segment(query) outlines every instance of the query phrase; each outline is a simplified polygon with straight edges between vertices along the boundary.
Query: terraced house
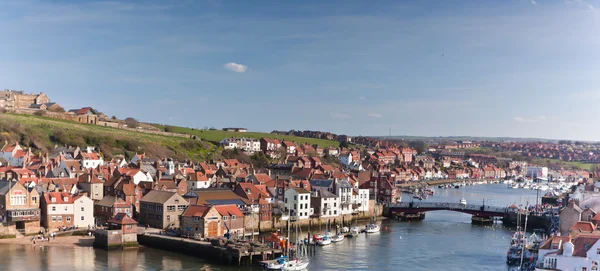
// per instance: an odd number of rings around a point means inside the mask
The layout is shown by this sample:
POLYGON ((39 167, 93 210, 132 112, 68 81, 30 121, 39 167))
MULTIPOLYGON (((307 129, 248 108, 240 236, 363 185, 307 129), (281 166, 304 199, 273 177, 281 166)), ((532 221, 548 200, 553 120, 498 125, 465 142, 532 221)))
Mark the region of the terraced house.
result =
POLYGON ((6 226, 4 227, 6 231, 4 234, 14 234, 18 231, 22 234, 34 233, 40 231, 40 194, 34 189, 25 187, 18 182, 6 181, 0 181, 0 212, 2 221, 6 226))

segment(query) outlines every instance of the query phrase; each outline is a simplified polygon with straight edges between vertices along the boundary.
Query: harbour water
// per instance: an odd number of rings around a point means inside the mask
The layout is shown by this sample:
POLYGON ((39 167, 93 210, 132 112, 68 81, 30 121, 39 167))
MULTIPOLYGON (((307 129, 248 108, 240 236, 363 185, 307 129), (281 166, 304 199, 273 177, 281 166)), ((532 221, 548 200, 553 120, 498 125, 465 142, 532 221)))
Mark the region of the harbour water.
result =
MULTIPOLYGON (((318 248, 317 254, 311 258, 311 263, 308 270, 424 270, 508 270, 505 261, 511 232, 500 224, 493 226, 482 226, 472 225, 470 215, 454 212, 439 211, 427 213, 424 221, 411 222, 383 221, 381 233, 360 236, 354 239, 347 239, 340 243, 318 248)), ((137 250, 113 251, 96 250, 86 247, 63 248, 59 247, 39 248, 34 249, 30 246, 0 245, 0 270, 59 270, 63 271, 80 270, 261 270, 261 267, 233 267, 208 263, 201 259, 160 250, 147 248, 141 248, 137 250)), ((520 189, 508 189, 502 184, 468 186, 457 189, 436 189, 436 195, 426 200, 433 202, 457 202, 464 197, 469 204, 480 204, 485 199, 485 204, 504 207, 513 204, 534 204, 536 199, 536 191, 520 189)), ((410 197, 406 195, 404 201, 410 201, 410 197)))

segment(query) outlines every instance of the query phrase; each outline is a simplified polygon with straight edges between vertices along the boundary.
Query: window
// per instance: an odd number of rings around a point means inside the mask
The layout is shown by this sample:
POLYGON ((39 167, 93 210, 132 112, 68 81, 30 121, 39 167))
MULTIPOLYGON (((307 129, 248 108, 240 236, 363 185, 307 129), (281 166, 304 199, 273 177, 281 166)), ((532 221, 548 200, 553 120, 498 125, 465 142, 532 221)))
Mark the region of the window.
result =
POLYGON ((587 271, 587 267, 582 267, 582 271, 587 271))
POLYGON ((58 216, 58 218, 57 216, 58 222, 62 222, 62 216, 58 216))
POLYGON ((66 219, 67 222, 70 222, 71 221, 71 217, 69 216, 67 216, 66 219))
POLYGON ((68 209, 68 207, 66 206, 64 206, 64 210, 67 211, 68 209))
POLYGON ((81 216, 81 221, 84 221, 85 220, 84 216, 81 216))
POLYGON ((56 206, 52 206, 51 209, 52 211, 56 211, 56 206))
POLYGON ((337 215, 337 210, 334 210, 334 215, 337 215))
POLYGON ((286 197, 284 200, 285 204, 286 203, 288 202, 286 197))
POLYGON ((52 216, 51 218, 52 222, 56 222, 56 216, 52 216))
POLYGON ((177 209, 179 210, 177 211, 184 211, 186 207, 186 205, 178 205, 177 209))
POLYGON ((37 197, 33 196, 35 197, 32 197, 32 203, 37 204, 37 197))
POLYGON ((236 215, 232 215, 231 218, 232 220, 236 220, 236 215))
POLYGON ((337 202, 334 202, 333 206, 336 207, 337 207, 337 202))
POLYGON ((127 225, 126 228, 128 229, 132 229, 132 225, 127 225))
MULTIPOLYGON (((25 205, 26 203, 26 196, 24 195, 11 195, 10 198, 11 205, 25 205)), ((22 191, 17 191, 20 192, 22 191)), ((16 191, 15 193, 17 193, 16 191)))
POLYGON ((599 254, 600 256, 600 248, 597 249, 597 254, 599 254))
POLYGON ((174 205, 171 205, 167 206, 168 213, 169 212, 174 212, 176 208, 174 205))
POLYGON ((297 195, 294 195, 294 200, 297 200, 297 195))
POLYGON ((223 221, 227 221, 228 220, 228 216, 223 216, 223 221))
POLYGON ((84 207, 81 207, 81 211, 83 212, 84 211, 84 207))

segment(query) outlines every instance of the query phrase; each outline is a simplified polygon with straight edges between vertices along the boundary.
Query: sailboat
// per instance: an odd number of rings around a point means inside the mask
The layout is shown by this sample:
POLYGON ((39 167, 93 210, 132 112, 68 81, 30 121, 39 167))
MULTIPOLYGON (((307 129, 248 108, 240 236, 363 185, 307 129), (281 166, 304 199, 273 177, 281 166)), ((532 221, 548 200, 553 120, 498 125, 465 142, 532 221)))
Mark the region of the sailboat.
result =
MULTIPOLYGON (((303 253, 303 256, 301 260, 298 256, 298 255, 300 251, 297 250, 302 246, 297 245, 299 244, 298 233, 298 225, 297 221, 295 226, 296 230, 296 248, 297 246, 296 254, 296 258, 297 259, 284 262, 284 264, 281 268, 281 270, 288 271, 295 271, 302 270, 306 269, 309 264, 309 260, 306 258, 306 254, 303 253)), ((288 237, 289 235, 289 230, 288 232, 288 237)), ((289 223, 288 226, 289 228, 289 223)))
POLYGON ((375 190, 374 188, 375 196, 375 204, 373 214, 373 222, 366 226, 365 232, 368 233, 376 233, 380 231, 380 226, 377 222, 376 214, 377 210, 377 200, 378 196, 377 187, 378 183, 376 179, 375 184, 375 190))

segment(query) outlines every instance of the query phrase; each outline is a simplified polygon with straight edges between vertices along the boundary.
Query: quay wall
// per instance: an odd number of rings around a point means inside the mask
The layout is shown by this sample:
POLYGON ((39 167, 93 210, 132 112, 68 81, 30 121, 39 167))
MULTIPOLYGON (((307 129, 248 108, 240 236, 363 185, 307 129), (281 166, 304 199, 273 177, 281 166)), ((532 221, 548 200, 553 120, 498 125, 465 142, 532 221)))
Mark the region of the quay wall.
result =
POLYGON ((222 249, 213 246, 209 243, 205 243, 184 238, 170 237, 157 236, 149 234, 137 235, 137 240, 140 245, 165 250, 172 251, 192 256, 198 257, 215 262, 216 262, 222 259, 222 249))

